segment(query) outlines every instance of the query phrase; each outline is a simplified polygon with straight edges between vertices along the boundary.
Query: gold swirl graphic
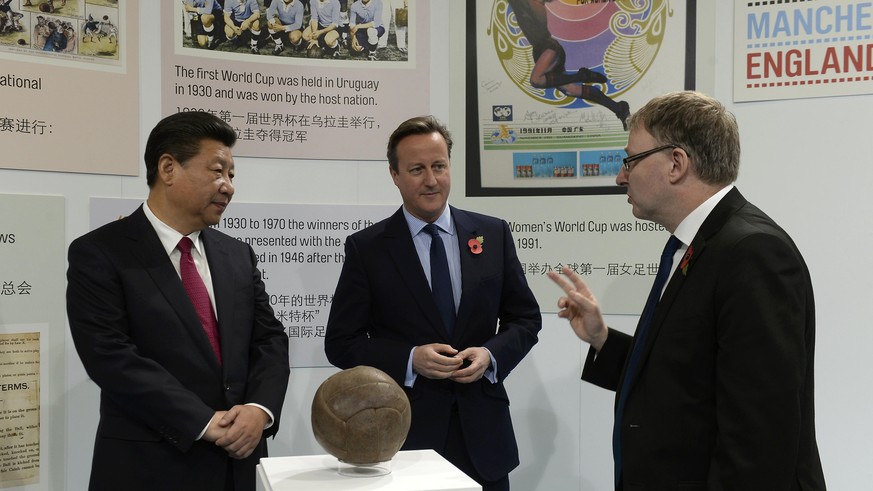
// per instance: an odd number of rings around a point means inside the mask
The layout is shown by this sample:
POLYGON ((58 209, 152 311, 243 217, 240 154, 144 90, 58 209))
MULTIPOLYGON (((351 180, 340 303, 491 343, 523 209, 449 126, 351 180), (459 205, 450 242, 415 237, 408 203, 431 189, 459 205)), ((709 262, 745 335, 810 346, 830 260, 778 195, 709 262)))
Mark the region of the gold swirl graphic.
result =
POLYGON ((615 13, 610 21, 610 28, 618 36, 608 47, 604 56, 604 70, 614 87, 616 94, 620 94, 634 86, 651 66, 662 45, 667 17, 673 15, 673 11, 668 7, 669 0, 616 0, 619 11, 615 13), (646 11, 650 13, 644 18, 640 18, 646 11))

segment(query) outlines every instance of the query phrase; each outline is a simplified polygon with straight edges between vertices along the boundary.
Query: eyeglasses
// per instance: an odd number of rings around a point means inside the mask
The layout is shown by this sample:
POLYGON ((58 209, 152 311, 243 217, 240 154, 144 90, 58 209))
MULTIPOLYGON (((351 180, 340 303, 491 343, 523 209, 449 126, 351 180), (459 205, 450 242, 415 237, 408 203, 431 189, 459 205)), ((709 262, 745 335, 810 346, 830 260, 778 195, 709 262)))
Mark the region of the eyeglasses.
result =
POLYGON ((645 151, 626 157, 622 159, 624 168, 626 172, 630 172, 632 167, 631 168, 631 163, 639 161, 657 152, 667 149, 682 148, 679 144, 667 144, 645 151))

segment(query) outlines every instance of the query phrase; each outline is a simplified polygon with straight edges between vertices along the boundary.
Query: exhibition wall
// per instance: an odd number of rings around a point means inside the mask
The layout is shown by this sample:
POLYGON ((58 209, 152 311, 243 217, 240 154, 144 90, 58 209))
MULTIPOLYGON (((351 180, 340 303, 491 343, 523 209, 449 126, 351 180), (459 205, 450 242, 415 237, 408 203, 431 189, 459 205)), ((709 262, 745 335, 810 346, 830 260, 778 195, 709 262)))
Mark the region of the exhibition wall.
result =
MULTIPOLYGON (((873 226, 867 189, 873 182, 873 160, 866 150, 873 124, 869 115, 873 94, 734 102, 735 3, 712 1, 697 4, 696 88, 721 100, 738 118, 743 148, 738 187, 746 197, 769 214, 793 237, 809 266, 816 294, 816 416, 819 448, 829 489, 842 490, 866 489, 872 481, 873 397, 864 389, 873 385, 873 331, 868 320, 873 266, 873 226)), ((611 441, 613 393, 579 381, 586 348, 556 314, 557 287, 550 300, 548 288, 540 284, 538 294, 544 314, 540 341, 506 381, 522 462, 510 476, 514 489, 526 491, 579 490, 607 491, 612 489, 611 441)), ((464 28, 466 0, 428 1, 426 50, 417 60, 428 65, 427 90, 414 95, 425 102, 414 107, 427 109, 455 130, 451 204, 501 217, 509 221, 526 220, 532 209, 568 216, 633 217, 623 195, 468 196, 465 171, 466 71, 464 28)), ((235 203, 286 205, 372 205, 390 209, 400 205, 400 197, 389 176, 386 160, 318 159, 290 154, 279 157, 236 156, 235 203)), ((64 434, 44 435, 60 447, 42 483, 22 485, 20 489, 61 489, 46 486, 58 479, 67 490, 86 489, 98 414, 99 390, 86 376, 64 324, 53 339, 63 336, 63 342, 45 345, 41 363, 45 372, 61 382, 43 388, 54 392, 42 395, 43 412, 63 411, 52 428, 64 434)), ((92 197, 143 200, 148 193, 140 157, 138 176, 0 168, 0 194, 61 196, 64 202, 63 249, 75 238, 91 230, 92 197)), ((139 92, 138 111, 122 115, 139 129, 139 147, 134 154, 141 157, 148 131, 162 116, 162 90, 169 90, 162 76, 165 60, 161 50, 162 36, 171 35, 151 2, 133 3, 139 28, 139 92)), ((269 443, 271 456, 321 454, 310 427, 310 403, 319 383, 338 370, 327 366, 293 366, 278 436, 269 443)), ((590 240, 614 240, 617 247, 643 249, 644 257, 655 257, 667 233, 654 231, 628 245, 616 243, 624 236, 614 235, 590 240)), ((625 297, 631 306, 642 305, 646 287, 634 285, 628 293, 606 285, 602 297, 625 297)), ((607 317, 613 326, 631 333, 637 320, 631 309, 618 308, 607 317)), ((96 118, 82 117, 79 132, 103 132, 109 140, 115 130, 96 118)), ((55 297, 48 308, 63 309, 64 271, 53 271, 55 297)), ((90 155, 73 152, 63 158, 84 163, 90 155)), ((0 132, 0 162, 9 151, 0 132)), ((383 155, 384 141, 370 142, 383 155)), ((572 246, 586 248, 585 236, 572 246)), ((0 310, 0 325, 11 322, 0 310)), ((55 104, 52 110, 64 112, 64 105, 55 104)))

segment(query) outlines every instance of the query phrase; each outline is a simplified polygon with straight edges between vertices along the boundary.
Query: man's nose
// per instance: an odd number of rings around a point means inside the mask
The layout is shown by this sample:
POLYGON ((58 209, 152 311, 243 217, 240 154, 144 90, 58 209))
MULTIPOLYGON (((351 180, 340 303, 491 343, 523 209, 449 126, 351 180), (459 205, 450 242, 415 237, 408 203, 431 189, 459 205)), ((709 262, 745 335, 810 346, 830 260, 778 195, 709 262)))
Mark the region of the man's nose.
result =
POLYGON ((229 179, 224 179, 224 181, 220 189, 221 192, 230 196, 234 194, 235 189, 233 184, 231 180, 229 179))
POLYGON ((615 179, 616 184, 620 186, 626 186, 628 181, 628 172, 625 167, 626 166, 622 165, 619 167, 619 171, 615 179))

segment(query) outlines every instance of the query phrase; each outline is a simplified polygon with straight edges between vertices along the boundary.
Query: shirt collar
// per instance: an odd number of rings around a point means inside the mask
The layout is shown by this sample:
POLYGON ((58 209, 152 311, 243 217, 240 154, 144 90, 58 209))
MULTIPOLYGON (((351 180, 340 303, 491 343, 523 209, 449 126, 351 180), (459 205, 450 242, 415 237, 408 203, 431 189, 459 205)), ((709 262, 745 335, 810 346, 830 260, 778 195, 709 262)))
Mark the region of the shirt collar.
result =
POLYGON ((673 234, 685 245, 690 245, 703 223, 715 207, 728 192, 735 187, 733 184, 729 184, 717 192, 701 204, 680 222, 673 234))
MULTIPOLYGON (((143 210, 148 220, 155 230, 167 254, 170 255, 176 248, 179 241, 183 236, 182 234, 160 220, 152 211, 146 201, 143 205, 143 210)), ((199 230, 187 235, 192 241, 194 247, 202 257, 205 257, 202 247, 202 242, 199 240, 200 234, 199 230)))
MULTIPOLYGON (((433 223, 443 231, 453 236, 455 235, 455 231, 454 224, 451 218, 450 208, 447 204, 444 211, 433 223)), ((403 213, 412 236, 417 236, 428 223, 410 214, 405 207, 402 207, 403 213)))

